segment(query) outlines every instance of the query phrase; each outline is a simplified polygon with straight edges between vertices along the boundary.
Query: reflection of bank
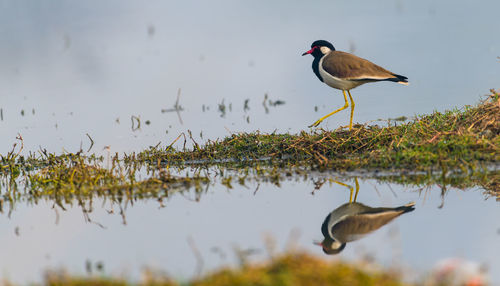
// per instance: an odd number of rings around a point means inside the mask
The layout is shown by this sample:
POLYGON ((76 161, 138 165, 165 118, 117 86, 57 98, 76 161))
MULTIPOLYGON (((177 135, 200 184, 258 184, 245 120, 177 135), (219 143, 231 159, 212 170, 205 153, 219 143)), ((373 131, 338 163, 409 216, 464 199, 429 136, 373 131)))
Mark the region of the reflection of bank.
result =
POLYGON ((357 240, 374 231, 380 228, 402 214, 413 211, 414 209, 414 203, 412 202, 402 206, 394 208, 380 207, 370 207, 356 202, 357 197, 359 190, 359 186, 357 178, 355 178, 355 191, 354 202, 352 199, 354 188, 344 183, 338 182, 337 183, 347 187, 351 190, 349 202, 340 206, 332 211, 325 219, 321 227, 321 230, 324 237, 323 241, 315 244, 322 246, 323 250, 326 254, 336 254, 342 251, 345 247, 347 242, 351 242, 357 240))

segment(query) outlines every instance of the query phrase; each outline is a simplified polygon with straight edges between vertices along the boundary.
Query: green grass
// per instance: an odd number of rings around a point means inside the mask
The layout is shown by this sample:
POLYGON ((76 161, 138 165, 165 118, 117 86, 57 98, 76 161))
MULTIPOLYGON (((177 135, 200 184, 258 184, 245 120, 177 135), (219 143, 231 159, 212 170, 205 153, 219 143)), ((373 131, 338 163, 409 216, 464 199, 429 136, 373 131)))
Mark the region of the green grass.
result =
POLYGON ((421 116, 411 121, 395 126, 386 127, 363 125, 357 125, 350 131, 339 129, 333 131, 321 130, 296 134, 261 134, 260 132, 235 134, 219 141, 209 141, 201 147, 193 140, 194 149, 190 150, 174 150, 169 146, 163 149, 156 147, 137 154, 133 160, 155 163, 159 161, 170 165, 195 163, 205 165, 225 163, 227 165, 247 165, 268 163, 286 165, 305 165, 321 169, 349 170, 367 169, 427 171, 433 169, 445 170, 458 169, 465 171, 472 171, 485 168, 488 164, 497 164, 500 160, 500 105, 496 95, 474 107, 468 106, 461 109, 421 116))
POLYGON ((107 159, 92 154, 88 155, 83 152, 55 155, 42 150, 23 156, 21 152, 23 145, 22 137, 18 138, 20 144, 5 155, 0 155, 0 212, 5 204, 13 204, 23 198, 36 203, 39 199, 48 199, 63 207, 76 201, 81 205, 87 200, 97 197, 108 198, 117 202, 151 198, 162 199, 173 193, 193 189, 198 193, 203 192, 215 179, 230 188, 235 184, 243 185, 249 180, 268 182, 276 184, 291 177, 307 178, 312 170, 340 173, 347 171, 364 171, 364 177, 406 184, 454 186, 459 188, 482 187, 491 195, 498 197, 500 180, 498 168, 500 160, 500 104, 497 94, 493 91, 490 97, 476 106, 467 106, 461 109, 422 116, 406 123, 388 127, 357 125, 350 131, 340 129, 332 131, 321 130, 296 134, 271 134, 251 133, 235 134, 219 141, 210 141, 201 146, 193 141, 193 149, 176 150, 170 145, 163 147, 158 145, 140 153, 123 154, 120 159, 117 154, 107 159), (392 174, 380 177, 379 171, 392 174), (187 167, 186 175, 179 175, 187 167))

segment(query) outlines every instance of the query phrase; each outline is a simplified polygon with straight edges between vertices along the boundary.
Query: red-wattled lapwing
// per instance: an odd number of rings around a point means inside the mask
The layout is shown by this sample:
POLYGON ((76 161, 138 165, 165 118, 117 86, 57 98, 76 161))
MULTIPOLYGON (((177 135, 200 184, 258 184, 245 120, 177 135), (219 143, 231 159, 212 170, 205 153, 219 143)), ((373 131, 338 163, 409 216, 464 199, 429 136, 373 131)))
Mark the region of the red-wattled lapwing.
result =
POLYGON ((393 73, 367 60, 345 52, 340 51, 336 51, 333 45, 327 41, 323 40, 319 40, 312 43, 310 50, 301 55, 311 54, 314 58, 312 68, 319 80, 334 88, 342 90, 344 96, 345 102, 344 106, 320 118, 308 127, 316 127, 326 118, 349 107, 345 91, 347 91, 351 102, 351 111, 349 129, 352 130, 352 121, 355 104, 349 90, 365 83, 380 81, 391 81, 406 85, 408 85, 407 77, 393 73))
POLYGON ((321 230, 324 237, 323 241, 315 244, 321 245, 325 254, 336 254, 342 251, 345 247, 347 242, 351 242, 357 240, 374 231, 380 228, 402 214, 413 211, 415 203, 412 202, 400 207, 392 208, 386 208, 382 207, 374 208, 356 202, 344 204, 332 211, 325 219, 322 225, 321 230))

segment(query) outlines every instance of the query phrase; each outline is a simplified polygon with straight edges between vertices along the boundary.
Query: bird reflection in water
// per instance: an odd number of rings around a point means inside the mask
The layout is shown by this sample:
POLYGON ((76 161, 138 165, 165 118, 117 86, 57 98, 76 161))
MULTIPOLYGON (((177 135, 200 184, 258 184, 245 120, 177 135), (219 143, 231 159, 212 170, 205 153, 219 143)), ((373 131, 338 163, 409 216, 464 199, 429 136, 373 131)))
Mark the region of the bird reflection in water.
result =
POLYGON ((321 227, 324 238, 322 242, 315 242, 315 244, 322 246, 323 250, 326 254, 336 254, 341 252, 345 247, 347 243, 360 239, 366 235, 380 228, 399 216, 405 213, 413 211, 415 203, 411 202, 405 205, 393 208, 383 207, 370 207, 360 203, 356 202, 357 197, 359 190, 359 184, 357 178, 355 178, 355 190, 352 186, 336 181, 335 182, 350 189, 350 197, 349 202, 340 206, 327 215, 321 227), (353 199, 353 192, 355 191, 354 200, 353 199))

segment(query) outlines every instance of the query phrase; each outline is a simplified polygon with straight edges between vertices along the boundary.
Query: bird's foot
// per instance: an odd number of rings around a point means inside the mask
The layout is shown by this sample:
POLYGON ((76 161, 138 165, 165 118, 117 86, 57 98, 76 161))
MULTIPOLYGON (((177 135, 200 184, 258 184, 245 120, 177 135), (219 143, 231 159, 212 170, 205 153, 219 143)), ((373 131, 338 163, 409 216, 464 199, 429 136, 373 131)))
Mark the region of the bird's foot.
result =
POLYGON ((312 124, 308 126, 310 128, 319 126, 319 125, 322 121, 323 120, 318 120, 312 124))
POLYGON ((350 125, 346 125, 344 126, 340 126, 341 130, 342 129, 348 128, 350 132, 351 130, 352 132, 352 126, 350 125))

